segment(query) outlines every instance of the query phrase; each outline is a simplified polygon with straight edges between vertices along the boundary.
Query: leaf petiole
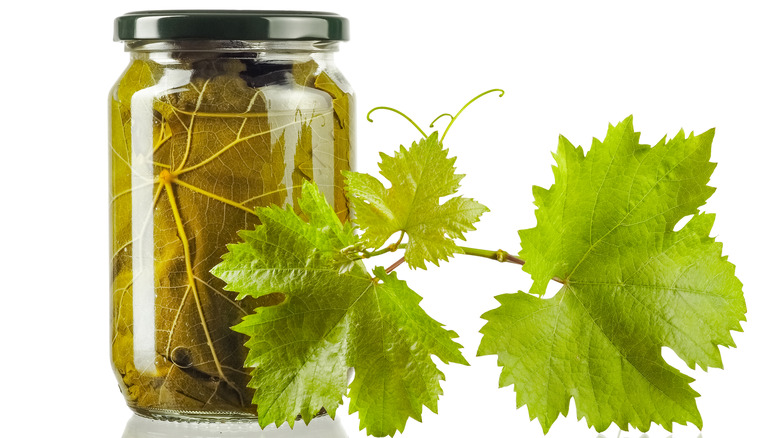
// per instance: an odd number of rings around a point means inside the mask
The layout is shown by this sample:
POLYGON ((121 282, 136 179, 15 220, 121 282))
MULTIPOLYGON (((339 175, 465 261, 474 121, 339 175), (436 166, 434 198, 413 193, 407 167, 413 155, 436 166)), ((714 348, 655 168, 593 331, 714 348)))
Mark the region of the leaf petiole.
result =
POLYGON ((390 245, 391 251, 395 251, 396 250, 401 246, 403 239, 405 235, 405 232, 402 230, 400 233, 399 239, 398 239, 396 243, 390 245))
POLYGON ((402 257, 384 270, 388 274, 390 273, 399 266, 405 262, 405 257, 402 257))
POLYGON ((407 244, 395 243, 387 246, 383 248, 373 251, 364 251, 361 258, 365 259, 385 254, 389 252, 393 252, 399 249, 406 249, 407 244))

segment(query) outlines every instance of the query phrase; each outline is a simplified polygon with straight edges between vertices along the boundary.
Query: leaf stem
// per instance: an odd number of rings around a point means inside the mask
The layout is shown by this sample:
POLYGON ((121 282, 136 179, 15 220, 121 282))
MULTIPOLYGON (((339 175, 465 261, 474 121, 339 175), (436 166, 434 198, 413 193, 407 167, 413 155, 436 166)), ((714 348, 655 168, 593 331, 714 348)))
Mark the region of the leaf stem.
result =
POLYGON ((405 262, 405 257, 401 257, 400 259, 395 262, 387 268, 385 270, 387 274, 391 273, 392 271, 405 262))
POLYGON ((396 243, 390 245, 391 251, 394 251, 398 249, 402 244, 403 239, 405 235, 405 232, 402 230, 400 233, 399 239, 398 239, 396 243))
POLYGON ((370 258, 376 256, 382 255, 389 252, 393 252, 397 250, 406 248, 406 244, 402 244, 394 243, 396 244, 391 244, 383 248, 373 251, 367 251, 363 252, 362 257, 363 259, 370 258))
POLYGON ((394 251, 390 246, 374 251, 364 251, 361 258, 365 259, 385 254, 386 253, 394 251))

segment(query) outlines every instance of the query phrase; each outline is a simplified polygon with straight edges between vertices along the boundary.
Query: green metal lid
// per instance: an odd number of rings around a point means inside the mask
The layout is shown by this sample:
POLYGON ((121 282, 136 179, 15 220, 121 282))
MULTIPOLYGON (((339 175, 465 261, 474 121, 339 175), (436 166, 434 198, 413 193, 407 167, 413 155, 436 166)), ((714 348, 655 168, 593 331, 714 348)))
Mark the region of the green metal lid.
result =
POLYGON ((209 10, 156 10, 131 12, 115 19, 114 40, 166 40, 189 39, 230 40, 330 40, 345 41, 349 39, 349 28, 347 19, 336 14, 324 12, 302 11, 209 10))

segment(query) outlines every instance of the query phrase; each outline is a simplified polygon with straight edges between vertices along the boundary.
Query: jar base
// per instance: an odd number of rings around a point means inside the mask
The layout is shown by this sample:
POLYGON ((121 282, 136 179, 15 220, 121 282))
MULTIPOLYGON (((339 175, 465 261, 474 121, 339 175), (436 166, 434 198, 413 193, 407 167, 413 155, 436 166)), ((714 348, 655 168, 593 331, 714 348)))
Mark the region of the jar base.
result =
MULTIPOLYGON (((144 418, 161 421, 177 422, 198 423, 257 423, 258 420, 257 415, 244 412, 226 411, 186 411, 159 409, 153 409, 130 406, 130 409, 137 415, 144 418)), ((323 408, 313 417, 317 418, 328 415, 326 410, 323 408)), ((300 415, 296 417, 296 421, 302 420, 300 415)))
POLYGON ((177 422, 202 423, 233 423, 237 422, 246 423, 255 423, 258 421, 257 416, 246 412, 224 411, 186 411, 159 409, 153 409, 136 407, 130 406, 131 410, 138 416, 154 420, 177 422))

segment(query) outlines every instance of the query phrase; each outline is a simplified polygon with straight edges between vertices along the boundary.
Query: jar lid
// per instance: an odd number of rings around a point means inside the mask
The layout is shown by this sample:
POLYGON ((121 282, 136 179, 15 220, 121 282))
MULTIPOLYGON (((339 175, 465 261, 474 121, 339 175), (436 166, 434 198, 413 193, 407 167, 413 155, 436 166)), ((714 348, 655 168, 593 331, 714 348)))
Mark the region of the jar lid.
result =
POLYGON ((252 41, 271 40, 328 40, 345 41, 349 39, 348 19, 333 13, 306 11, 215 10, 156 10, 131 12, 114 19, 114 41, 135 40, 166 40, 189 39, 228 40, 248 40, 252 41))

